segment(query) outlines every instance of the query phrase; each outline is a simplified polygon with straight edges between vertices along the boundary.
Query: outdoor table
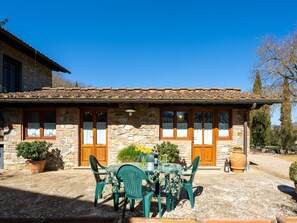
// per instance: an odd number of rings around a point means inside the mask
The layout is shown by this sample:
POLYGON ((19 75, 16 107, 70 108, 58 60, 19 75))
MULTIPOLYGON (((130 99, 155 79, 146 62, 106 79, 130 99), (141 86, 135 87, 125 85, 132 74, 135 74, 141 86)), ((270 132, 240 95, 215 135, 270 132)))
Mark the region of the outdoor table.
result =
MULTIPOLYGON (((159 177, 159 174, 164 174, 164 191, 166 195, 166 211, 170 211, 173 209, 172 202, 172 198, 175 196, 179 196, 179 192, 181 185, 181 180, 180 175, 183 171, 183 167, 179 164, 173 163, 169 163, 161 165, 159 165, 152 170, 148 169, 147 165, 142 165, 141 163, 137 162, 133 162, 129 163, 119 163, 110 165, 105 168, 108 172, 113 174, 114 183, 115 189, 119 188, 119 184, 116 181, 115 177, 118 170, 122 165, 129 164, 136 166, 143 170, 145 172, 153 177, 159 177)), ((156 186, 156 191, 159 190, 159 185, 156 186)))

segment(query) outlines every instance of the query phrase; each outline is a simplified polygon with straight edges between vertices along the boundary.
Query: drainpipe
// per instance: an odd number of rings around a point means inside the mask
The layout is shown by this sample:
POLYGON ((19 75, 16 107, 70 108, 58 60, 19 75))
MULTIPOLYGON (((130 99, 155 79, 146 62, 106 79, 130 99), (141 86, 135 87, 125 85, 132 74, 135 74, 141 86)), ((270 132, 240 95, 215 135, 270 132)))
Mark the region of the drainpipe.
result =
POLYGON ((247 133, 248 129, 247 126, 248 128, 249 115, 250 111, 254 110, 255 109, 257 104, 255 103, 253 103, 252 107, 248 110, 246 112, 244 116, 244 137, 243 141, 244 139, 243 145, 244 153, 246 156, 246 162, 245 171, 247 171, 249 166, 248 162, 247 149, 247 133))

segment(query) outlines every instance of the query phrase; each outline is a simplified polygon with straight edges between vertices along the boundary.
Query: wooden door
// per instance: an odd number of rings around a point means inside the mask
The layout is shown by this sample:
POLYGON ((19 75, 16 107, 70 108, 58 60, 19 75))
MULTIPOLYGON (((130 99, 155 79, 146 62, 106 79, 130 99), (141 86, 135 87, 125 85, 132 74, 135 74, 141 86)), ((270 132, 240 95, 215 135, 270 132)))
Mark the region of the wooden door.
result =
POLYGON ((81 111, 81 123, 80 140, 81 144, 80 148, 80 166, 89 166, 88 158, 90 154, 94 155, 97 159, 102 165, 107 165, 107 148, 108 150, 107 143, 107 111, 81 111))
POLYGON ((212 166, 216 165, 216 148, 214 136, 215 136, 214 131, 214 112, 212 111, 194 111, 193 116, 193 129, 192 152, 192 159, 193 159, 199 155, 201 157, 200 161, 200 165, 205 166, 212 166))

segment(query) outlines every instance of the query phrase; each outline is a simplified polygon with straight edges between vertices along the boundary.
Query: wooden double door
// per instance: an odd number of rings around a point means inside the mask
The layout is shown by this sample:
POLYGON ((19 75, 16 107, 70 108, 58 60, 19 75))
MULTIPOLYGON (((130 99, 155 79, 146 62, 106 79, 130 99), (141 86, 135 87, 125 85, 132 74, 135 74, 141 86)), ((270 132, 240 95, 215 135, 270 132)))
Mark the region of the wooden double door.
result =
POLYGON ((86 110, 81 111, 81 115, 80 138, 80 166, 88 166, 89 164, 88 158, 91 154, 95 156, 99 162, 103 165, 107 165, 108 145, 107 138, 107 111, 101 110, 86 110))
POLYGON ((192 119, 193 119, 193 129, 192 152, 192 157, 193 159, 199 155, 201 157, 200 164, 200 165, 205 166, 215 166, 216 164, 216 144, 214 131, 215 127, 215 116, 213 111, 193 111, 192 119))

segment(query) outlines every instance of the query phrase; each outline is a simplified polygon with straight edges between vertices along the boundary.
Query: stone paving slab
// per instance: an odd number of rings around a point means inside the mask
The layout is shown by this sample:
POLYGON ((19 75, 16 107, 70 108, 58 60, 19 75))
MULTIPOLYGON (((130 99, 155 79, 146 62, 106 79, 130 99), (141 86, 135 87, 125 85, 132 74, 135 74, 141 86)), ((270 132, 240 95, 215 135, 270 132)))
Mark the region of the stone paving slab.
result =
MULTIPOLYGON (((165 218, 194 219, 198 220, 207 219, 276 219, 276 216, 297 216, 297 198, 291 181, 271 175, 253 167, 248 171, 240 174, 219 172, 221 173, 209 174, 197 171, 194 184, 195 190, 195 207, 191 210, 185 191, 182 191, 180 200, 173 211, 169 212, 165 212, 165 197, 162 198, 163 216, 165 218)), ((5 171, 0 174, 0 218, 43 218, 76 217, 95 217, 120 218, 122 213, 122 202, 118 212, 114 211, 109 186, 104 190, 103 199, 100 199, 97 208, 93 207, 95 180, 90 170, 62 170, 64 171, 46 172, 40 174, 32 175, 25 171, 11 172, 13 171, 5 171)), ((127 207, 126 217, 142 217, 142 205, 139 203, 132 214, 127 207)), ((151 217, 158 217, 157 201, 154 199, 152 203, 151 212, 151 217)))

